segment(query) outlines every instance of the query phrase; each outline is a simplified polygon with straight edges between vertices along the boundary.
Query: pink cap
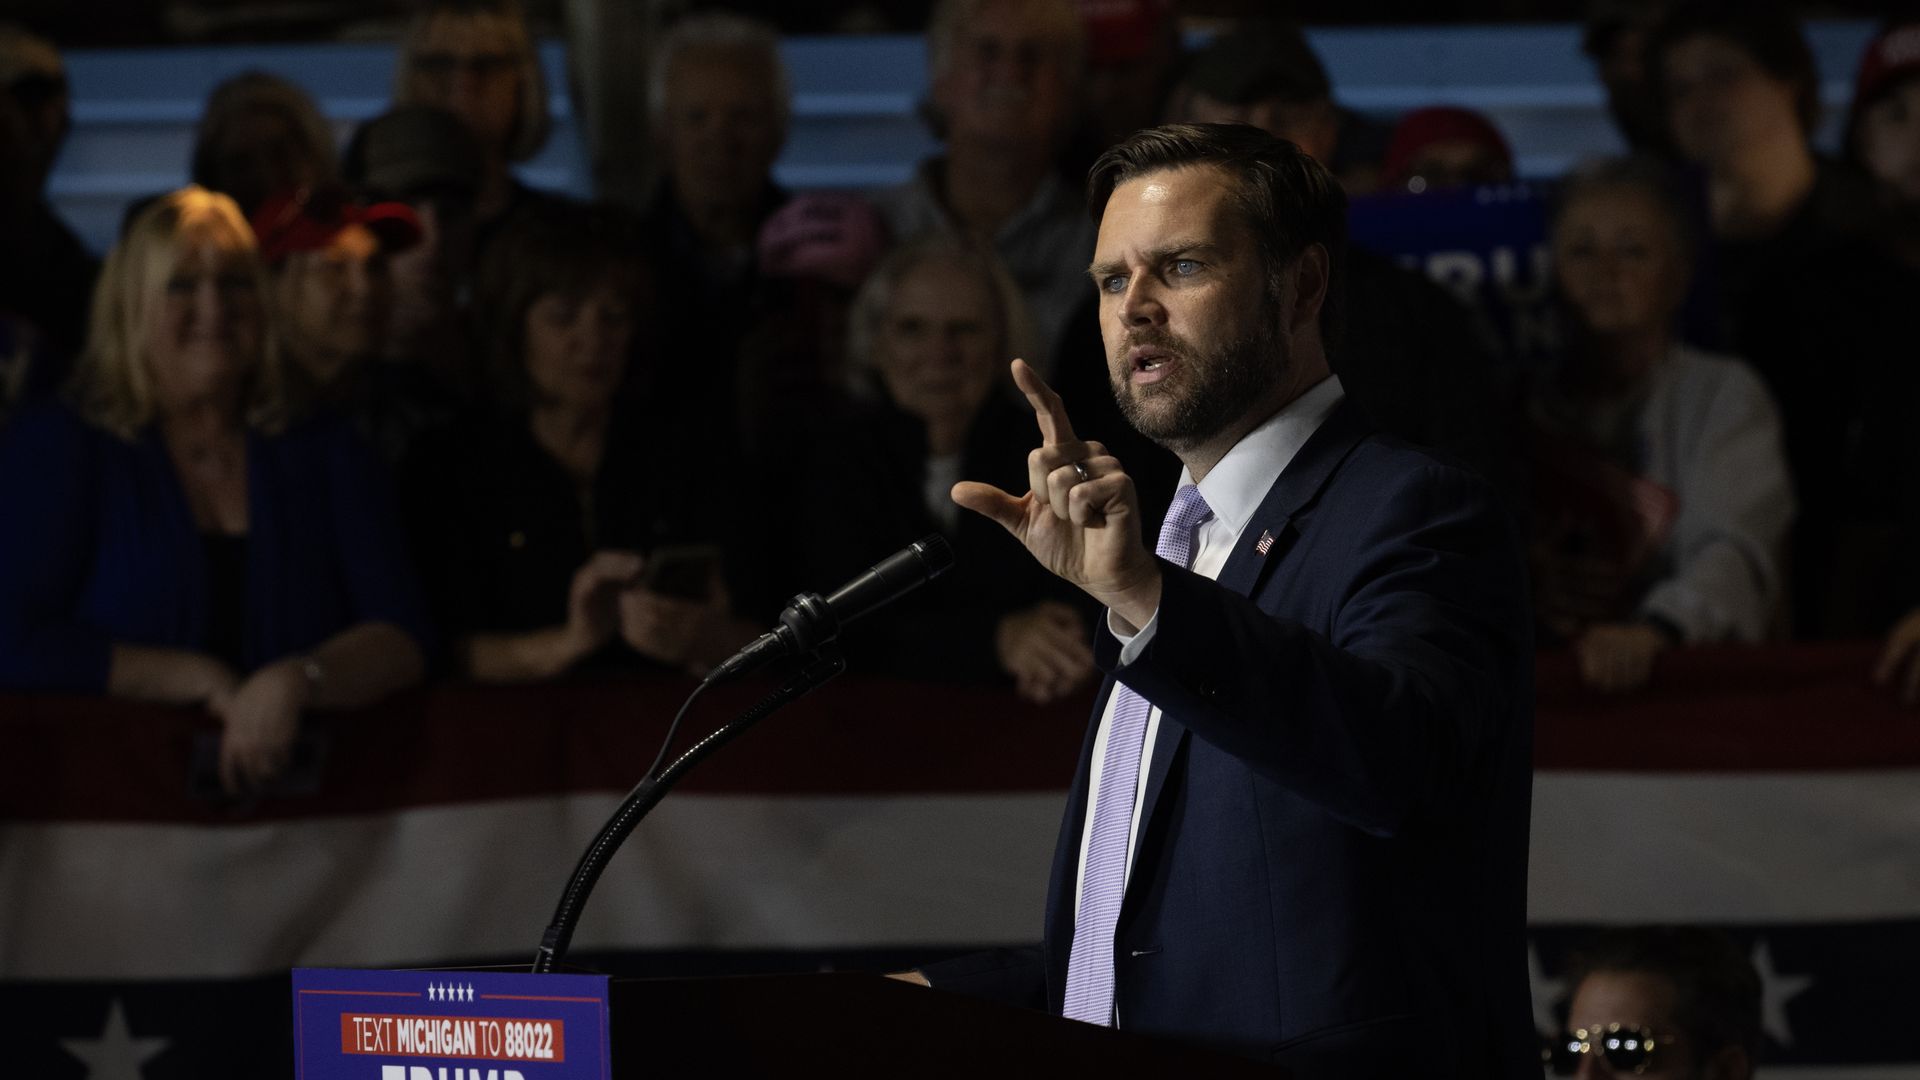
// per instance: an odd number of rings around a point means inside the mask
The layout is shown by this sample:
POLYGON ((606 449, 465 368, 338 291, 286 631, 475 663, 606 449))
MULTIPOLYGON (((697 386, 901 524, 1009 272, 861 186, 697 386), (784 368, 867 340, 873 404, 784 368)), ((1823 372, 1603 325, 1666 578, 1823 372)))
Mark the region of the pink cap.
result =
POLYGON ((798 195, 770 216, 760 230, 757 247, 761 273, 776 277, 816 278, 850 289, 856 287, 877 263, 886 248, 886 229, 883 220, 866 200, 850 194, 817 193, 798 195))
POLYGON ((1857 122, 1861 111, 1899 79, 1920 71, 1920 20, 1887 26, 1869 42, 1861 57, 1850 112, 1850 128, 1857 122))

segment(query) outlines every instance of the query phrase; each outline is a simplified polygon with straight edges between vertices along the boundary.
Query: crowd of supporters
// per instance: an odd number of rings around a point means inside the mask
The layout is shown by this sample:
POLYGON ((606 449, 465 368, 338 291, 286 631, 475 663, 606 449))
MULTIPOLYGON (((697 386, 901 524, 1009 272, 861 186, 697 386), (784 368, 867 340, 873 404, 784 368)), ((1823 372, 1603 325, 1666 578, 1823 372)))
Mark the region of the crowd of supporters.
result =
MULTIPOLYGON (((190 162, 193 185, 130 205, 116 246, 98 264, 49 206, 46 183, 70 122, 64 69, 55 46, 20 30, 0 31, 0 688, 98 693, 208 707, 228 731, 222 764, 235 787, 273 776, 305 711, 364 703, 436 673, 487 681, 538 681, 585 669, 706 670, 758 633, 798 589, 826 589, 922 534, 944 532, 960 552, 959 570, 849 639, 859 669, 927 679, 1000 680, 1038 702, 1084 689, 1094 677, 1090 606, 946 494, 963 477, 1019 490, 1035 432, 1007 378, 1007 359, 1025 356, 1062 388, 1080 428, 1127 462, 1151 517, 1171 498, 1178 462, 1128 429, 1112 399, 1086 270, 1096 228, 1079 179, 1098 150, 1133 129, 1162 121, 1247 122, 1299 143, 1358 197, 1415 199, 1516 180, 1516 155, 1488 117, 1439 102, 1390 122, 1346 109, 1298 27, 1250 21, 1186 51, 1173 4, 944 0, 932 13, 923 117, 942 147, 897 188, 862 194, 786 192, 772 177, 789 128, 792 92, 773 29, 735 14, 696 9, 662 35, 643 88, 662 182, 646 207, 580 202, 526 186, 513 170, 541 148, 550 114, 532 37, 512 0, 433 0, 400 47, 390 107, 340 146, 305 92, 268 71, 228 79, 207 100, 190 162)), ((1558 180, 1547 230, 1558 344, 1550 364, 1515 364, 1461 297, 1385 254, 1356 245, 1336 255, 1342 330, 1331 356, 1345 389, 1386 431, 1479 467, 1505 494, 1530 548, 1541 645, 1574 650, 1597 692, 1642 686, 1665 651, 1709 641, 1885 636, 1888 691, 1920 698, 1919 443, 1910 432, 1920 337, 1904 317, 1920 292, 1920 23, 1888 23, 1862 55, 1837 158, 1816 152, 1817 71, 1797 22, 1766 2, 1599 3, 1585 42, 1631 155, 1588 161, 1558 180)))

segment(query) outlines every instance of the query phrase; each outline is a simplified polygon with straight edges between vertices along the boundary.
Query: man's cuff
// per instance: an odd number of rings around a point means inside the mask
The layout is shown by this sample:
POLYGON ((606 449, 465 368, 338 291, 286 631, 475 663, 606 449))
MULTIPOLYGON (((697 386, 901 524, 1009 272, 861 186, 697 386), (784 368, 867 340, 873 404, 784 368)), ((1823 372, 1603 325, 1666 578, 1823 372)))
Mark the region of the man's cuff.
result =
POLYGON ((1125 666, 1133 663, 1151 642, 1157 628, 1158 608, 1144 627, 1131 635, 1123 633, 1117 628, 1114 614, 1110 608, 1107 614, 1107 629, 1121 645, 1118 666, 1125 666))

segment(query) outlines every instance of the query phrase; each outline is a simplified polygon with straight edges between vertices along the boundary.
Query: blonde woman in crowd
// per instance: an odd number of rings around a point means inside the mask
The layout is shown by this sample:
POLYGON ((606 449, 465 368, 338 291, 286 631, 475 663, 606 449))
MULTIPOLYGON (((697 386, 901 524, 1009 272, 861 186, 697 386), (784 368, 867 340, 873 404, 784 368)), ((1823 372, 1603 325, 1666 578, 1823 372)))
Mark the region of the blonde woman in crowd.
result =
POLYGON ((193 185, 158 199, 138 215, 106 262, 94 300, 90 336, 66 400, 22 411, 0 439, 0 688, 87 693, 206 708, 224 725, 218 768, 228 790, 257 789, 285 767, 304 712, 366 705, 422 677, 425 612, 375 457, 337 422, 297 422, 290 413, 253 236, 233 199, 193 185))

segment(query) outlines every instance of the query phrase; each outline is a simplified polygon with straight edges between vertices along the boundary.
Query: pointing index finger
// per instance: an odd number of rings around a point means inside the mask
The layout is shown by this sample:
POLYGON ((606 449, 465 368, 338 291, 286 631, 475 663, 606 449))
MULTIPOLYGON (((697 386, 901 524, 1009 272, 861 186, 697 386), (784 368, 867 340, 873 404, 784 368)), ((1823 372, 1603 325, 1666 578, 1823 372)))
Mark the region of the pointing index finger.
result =
POLYGON ((1050 446, 1077 440, 1061 398, 1048 385, 1035 369, 1023 359, 1015 359, 1012 365, 1013 376, 1016 383, 1034 409, 1044 444, 1050 446))

